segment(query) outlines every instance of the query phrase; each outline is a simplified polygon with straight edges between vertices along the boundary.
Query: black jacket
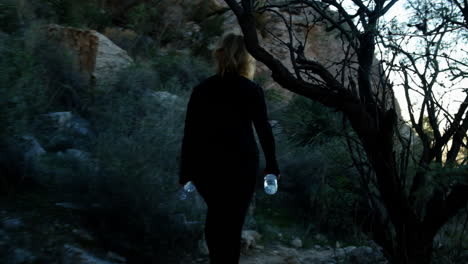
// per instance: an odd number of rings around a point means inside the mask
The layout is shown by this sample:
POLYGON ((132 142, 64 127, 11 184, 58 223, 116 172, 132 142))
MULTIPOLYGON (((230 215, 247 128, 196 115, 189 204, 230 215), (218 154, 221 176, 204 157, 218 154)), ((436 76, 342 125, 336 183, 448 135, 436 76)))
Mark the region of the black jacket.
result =
POLYGON ((183 184, 201 175, 219 174, 223 171, 237 171, 242 172, 243 168, 258 164, 258 150, 253 131, 252 122, 255 128, 265 156, 266 164, 265 172, 279 174, 279 171, 275 155, 275 143, 271 127, 268 121, 266 105, 262 88, 254 82, 237 74, 225 74, 224 77, 215 75, 205 80, 193 89, 187 108, 182 146, 179 182, 183 184))

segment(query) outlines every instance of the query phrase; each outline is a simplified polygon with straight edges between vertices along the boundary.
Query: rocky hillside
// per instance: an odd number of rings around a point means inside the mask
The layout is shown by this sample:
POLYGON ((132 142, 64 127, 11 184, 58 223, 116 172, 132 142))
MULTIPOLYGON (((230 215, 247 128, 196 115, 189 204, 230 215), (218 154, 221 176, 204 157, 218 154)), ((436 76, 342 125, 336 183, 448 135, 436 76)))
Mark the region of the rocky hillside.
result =
MULTIPOLYGON (((185 107, 191 88, 212 73, 211 52, 224 32, 239 30, 233 15, 222 0, 197 1, 177 0, 74 1, 70 0, 7 0, 0 3, 0 55, 1 109, 0 148, 0 263, 18 264, 23 263, 206 263, 207 259, 203 236, 204 205, 199 196, 181 202, 176 198, 178 159, 185 107)), ((319 106, 299 101, 272 81, 267 68, 259 63, 257 79, 266 89, 277 136, 284 181, 281 192, 273 199, 258 194, 249 216, 243 238, 245 247, 241 263, 386 263, 376 245, 360 236, 349 238, 357 228, 351 227, 359 200, 354 193, 356 172, 350 168, 349 157, 339 136, 342 129, 340 116, 319 106), (299 147, 289 139, 304 136, 301 142, 315 143, 299 147), (283 208, 295 207, 302 213, 293 214, 283 208), (293 126, 284 119, 299 121, 293 126), (291 109, 283 102, 291 102, 291 109)), ((283 10, 277 7, 276 12, 292 18, 297 34, 308 32, 310 40, 304 50, 309 58, 317 60, 338 71, 339 67, 335 63, 344 57, 343 42, 321 22, 304 28, 304 17, 296 10, 283 10)), ((278 47, 276 37, 287 38, 287 30, 281 20, 274 16, 258 16, 258 28, 262 43, 290 66, 289 52, 283 47, 278 47)))

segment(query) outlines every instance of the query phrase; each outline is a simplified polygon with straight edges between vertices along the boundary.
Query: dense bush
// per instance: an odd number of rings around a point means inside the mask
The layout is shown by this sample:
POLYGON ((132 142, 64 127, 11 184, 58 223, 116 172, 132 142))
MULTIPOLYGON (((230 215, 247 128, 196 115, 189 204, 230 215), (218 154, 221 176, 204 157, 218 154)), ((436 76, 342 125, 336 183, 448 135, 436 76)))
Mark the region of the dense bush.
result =
POLYGON ((169 51, 170 52, 159 54, 153 58, 153 68, 159 73, 162 87, 161 89, 177 93, 189 91, 199 83, 213 73, 209 64, 203 59, 190 55, 190 53, 185 53, 169 51))
MULTIPOLYGON (((30 124, 33 118, 38 115, 50 111, 58 111, 71 110, 79 108, 78 88, 84 85, 79 76, 73 72, 69 58, 66 53, 59 50, 44 39, 44 35, 35 28, 31 28, 23 34, 13 35, 3 42, 2 51, 0 55, 0 87, 2 111, 3 128, 7 129, 30 124)), ((14 134, 11 130, 10 134, 14 134)))
POLYGON ((140 34, 149 36, 155 40, 160 46, 164 46, 170 43, 177 46, 178 42, 183 39, 182 20, 184 16, 184 10, 180 8, 171 1, 164 0, 160 1, 151 0, 146 2, 141 3, 131 8, 126 14, 127 26, 140 34))
POLYGON ((465 263, 468 261, 468 213, 468 207, 465 207, 465 209, 461 210, 458 214, 441 228, 436 236, 434 244, 435 251, 434 252, 434 263, 448 263, 446 264, 465 263))
POLYGON ((26 177, 24 168, 25 164, 22 164, 19 142, 23 136, 34 136, 38 137, 45 136, 36 126, 38 117, 49 112, 64 111, 79 111, 83 105, 81 100, 84 90, 84 85, 79 76, 72 70, 70 57, 66 53, 47 42, 43 31, 38 27, 25 28, 22 32, 16 32, 3 37, 0 41, 0 92, 0 124, 0 146, 6 158, 0 161, 4 180, 11 187, 21 179, 26 177), (18 157, 17 162, 11 162, 10 156, 18 157))
POLYGON ((17 30, 18 27, 20 22, 17 16, 17 9, 14 0, 5 0, 1 2, 0 3, 0 31, 5 31, 3 32, 11 33, 17 30))
MULTIPOLYGON (((180 189, 177 183, 178 158, 184 121, 184 111, 190 89, 211 73, 207 63, 188 54, 170 53, 151 58, 153 62, 130 67, 119 74, 120 78, 110 93, 98 93, 88 94, 91 90, 74 71, 67 54, 46 41, 40 26, 23 32, 0 36, 0 92, 2 151, 9 149, 8 143, 14 137, 32 134, 47 151, 40 157, 34 177, 47 186, 63 191, 54 195, 72 202, 100 205, 97 210, 88 215, 95 227, 108 243, 130 241, 134 246, 130 249, 121 244, 110 246, 136 257, 141 255, 142 261, 158 260, 181 251, 192 251, 202 232, 203 204, 199 196, 184 202, 177 200, 175 192, 180 189), (56 133, 45 133, 37 119, 40 115, 58 111, 71 111, 75 115, 85 117, 91 124, 96 137, 88 138, 86 142, 47 147, 47 143, 56 140, 47 137, 62 136, 56 133), (173 95, 166 93, 156 93, 168 89, 173 95)), ((10 157, 17 157, 12 155, 1 156, 2 173, 13 164, 10 157)), ((0 181, 4 187, 6 179, 3 173, 0 181)))
POLYGON ((341 114, 334 112, 330 109, 323 106, 316 102, 301 96, 295 95, 286 109, 284 109, 281 116, 279 117, 283 128, 284 126, 285 133, 292 142, 295 142, 299 145, 305 145, 313 143, 322 143, 330 140, 331 138, 343 136, 342 126, 343 127, 341 114))
MULTIPOLYGON (((99 175, 93 179, 91 197, 106 206, 99 214, 108 214, 102 217, 117 217, 126 224, 117 228, 129 234, 138 233, 140 241, 133 241, 151 246, 152 258, 159 258, 170 250, 175 251, 189 249, 201 233, 201 226, 191 231, 184 221, 184 217, 201 223, 201 201, 196 199, 183 203, 176 199, 178 162, 180 147, 186 98, 180 98, 174 101, 162 103, 151 94, 150 88, 159 85, 157 75, 151 77, 147 70, 133 68, 123 73, 115 91, 99 99, 92 111, 92 122, 98 134, 95 143, 93 152, 99 163, 99 175), (187 234, 193 234, 192 239, 187 239, 187 234), (147 80, 154 83, 147 86, 147 80)), ((110 234, 122 231, 115 229, 110 234)))
MULTIPOLYGON (((305 98, 295 97, 286 108, 274 112, 271 116, 279 121, 276 126, 278 149, 278 160, 282 173, 282 178, 280 182, 280 190, 275 197, 269 197, 260 192, 257 199, 258 214, 266 226, 269 221, 265 216, 265 210, 273 211, 267 214, 273 223, 279 219, 280 224, 285 221, 289 221, 289 226, 295 226, 291 223, 301 223, 302 231, 294 230, 297 235, 307 240, 314 237, 307 236, 322 232, 337 239, 352 239, 357 232, 355 215, 360 199, 357 193, 359 192, 357 172, 353 169, 351 159, 343 135, 346 130, 342 128, 342 117, 326 108, 305 98), (278 208, 288 208, 287 212, 278 208), (290 215, 285 219, 284 214, 290 215)), ((271 108, 275 108, 274 102, 278 96, 269 95, 270 99, 273 104, 271 108)), ((262 223, 259 223, 259 228, 268 231, 262 228, 262 223)))
POLYGON ((60 0, 40 0, 42 1, 33 2, 29 8, 32 9, 36 17, 47 21, 63 25, 79 27, 85 27, 99 30, 103 30, 107 26, 111 25, 111 11, 101 7, 98 1, 91 0, 89 1, 60 0))
POLYGON ((219 37, 223 35, 224 31, 223 26, 224 20, 224 16, 219 15, 208 18, 205 18, 200 24, 200 31, 196 33, 194 37, 197 41, 194 41, 192 49, 194 54, 201 56, 208 59, 211 59, 212 55, 211 49, 206 49, 214 44, 219 37))

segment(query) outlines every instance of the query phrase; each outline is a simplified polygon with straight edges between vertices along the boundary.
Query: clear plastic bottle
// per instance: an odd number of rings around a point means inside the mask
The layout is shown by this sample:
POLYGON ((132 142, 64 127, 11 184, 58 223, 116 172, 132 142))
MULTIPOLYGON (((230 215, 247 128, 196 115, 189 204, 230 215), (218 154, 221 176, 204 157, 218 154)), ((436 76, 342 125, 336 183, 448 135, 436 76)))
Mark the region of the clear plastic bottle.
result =
POLYGON ((264 190, 267 194, 272 195, 276 193, 278 189, 277 180, 277 176, 273 174, 267 174, 264 178, 264 190))
POLYGON ((180 190, 178 195, 180 200, 186 200, 189 194, 195 191, 196 189, 195 185, 190 181, 186 183, 181 190, 180 190))

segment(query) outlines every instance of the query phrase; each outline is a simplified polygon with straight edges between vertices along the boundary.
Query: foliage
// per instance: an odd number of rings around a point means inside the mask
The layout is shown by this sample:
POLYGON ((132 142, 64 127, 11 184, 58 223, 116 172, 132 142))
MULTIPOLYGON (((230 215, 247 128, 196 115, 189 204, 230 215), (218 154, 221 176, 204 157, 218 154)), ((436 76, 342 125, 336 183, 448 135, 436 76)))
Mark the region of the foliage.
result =
POLYGON ((436 236, 435 241, 434 263, 448 263, 446 264, 464 263, 468 261, 468 238, 467 234, 468 222, 468 206, 462 210, 441 229, 436 236))
MULTIPOLYGON (((279 239, 268 226, 276 226, 285 235, 290 231, 305 240, 314 240, 313 235, 319 232, 339 240, 354 240, 358 234, 356 214, 360 201, 357 172, 352 167, 352 162, 343 135, 343 130, 339 115, 320 105, 297 96, 291 100, 287 106, 275 112, 271 116, 279 121, 276 130, 278 160, 281 171, 280 190, 274 197, 270 197, 259 191, 256 204, 258 221, 258 228, 272 238, 279 239), (280 208, 288 208, 287 216, 280 208), (290 227, 284 229, 284 221, 290 227)), ((271 109, 284 102, 276 101, 275 96, 268 96, 271 109)))
POLYGON ((14 0, 6 0, 8 1, 4 1, 0 2, 0 31, 3 31, 9 33, 13 32, 18 28, 19 24, 19 23, 17 15, 17 8, 16 8, 14 0))
POLYGON ((1 131, 10 135, 19 132, 12 127, 18 127, 27 125, 35 115, 45 112, 52 109, 63 91, 60 86, 64 85, 58 71, 54 72, 52 70, 55 66, 55 69, 61 68, 58 60, 52 61, 45 59, 51 50, 44 50, 39 47, 40 43, 44 43, 42 36, 31 32, 28 32, 23 35, 16 35, 9 38, 3 45, 0 55, 0 87, 1 99, 0 104, 2 109, 2 128, 8 131, 1 131), (33 38, 39 44, 25 43, 33 38))
POLYGON ((0 166, 5 168, 3 171, 9 179, 0 179, 6 181, 10 188, 21 181, 29 172, 25 170, 18 142, 23 136, 35 134, 38 138, 46 134, 36 130, 37 118, 43 114, 56 111, 80 111, 83 102, 78 98, 82 98, 83 84, 78 76, 73 71, 68 54, 47 42, 44 35, 39 26, 26 28, 22 33, 15 33, 3 40, 0 44, 0 99, 0 124, 0 145, 5 155, 1 162, 0 166), (16 157, 16 161, 12 162, 10 157, 16 157))
MULTIPOLYGON (((131 69, 126 73, 122 74, 118 86, 125 87, 100 98, 92 112, 92 121, 99 134, 95 141, 94 154, 99 162, 100 174, 93 181, 93 188, 92 195, 93 199, 110 206, 108 214, 119 212, 120 217, 124 217, 129 224, 124 226, 127 233, 136 232, 143 235, 145 241, 152 245, 155 254, 164 254, 164 250, 177 248, 183 251, 194 239, 181 241, 184 232, 188 232, 184 223, 174 223, 181 205, 176 199, 175 194, 177 187, 175 176, 178 168, 177 157, 179 152, 184 112, 180 105, 184 105, 186 101, 161 104, 148 94, 149 90, 143 90, 144 86, 141 82, 133 82, 136 69, 131 69)), ((191 212, 190 207, 184 207, 184 213, 191 212)), ((201 216, 186 214, 189 218, 201 216)))
POLYGON ((468 95, 463 83, 467 76, 464 46, 467 26, 466 3, 448 0, 435 1, 417 0, 409 2, 410 17, 401 23, 398 30, 387 27, 386 15, 398 1, 365 1, 357 0, 350 3, 332 0, 325 3, 314 1, 285 1, 277 5, 269 1, 259 7, 249 0, 225 0, 237 18, 245 37, 247 47, 254 57, 265 64, 271 71, 276 81, 286 89, 343 112, 357 137, 348 139, 350 149, 364 150, 352 156, 354 165, 360 173, 359 182, 365 202, 373 219, 368 227, 372 229, 371 237, 382 247, 390 263, 431 263, 434 235, 468 202, 468 184, 459 178, 447 178, 454 167, 460 167, 458 156, 464 151, 468 126, 467 111, 468 95), (281 31, 268 32, 270 38, 276 40, 278 45, 289 52, 291 56, 282 57, 258 39, 255 20, 257 14, 266 12, 278 19, 287 32, 281 31), (335 31, 341 35, 336 40, 341 49, 338 57, 316 57, 316 52, 311 50, 311 29, 319 27, 326 32, 335 31), (407 102, 411 125, 422 145, 422 152, 412 156, 414 140, 398 133, 398 109, 393 97, 397 87, 402 89, 407 102), (427 194, 422 201, 418 197, 422 191, 427 194), (424 128, 425 115, 430 124, 424 128), (460 100, 453 100, 455 93, 460 100), (421 211, 421 203, 427 209, 421 211), (386 56, 378 57, 379 51, 386 56), (438 181, 439 177, 449 180, 438 181))
POLYGON ((131 8, 127 13, 126 18, 128 21, 128 26, 140 34, 152 37, 160 46, 164 46, 169 43, 178 43, 183 37, 183 33, 180 17, 183 14, 172 13, 175 11, 172 9, 178 7, 170 1, 151 0, 146 2, 141 3, 131 8))
POLYGON ((94 29, 101 30, 107 26, 111 25, 111 15, 110 11, 103 8, 99 5, 99 1, 94 0, 90 1, 79 2, 71 0, 42 0, 34 5, 35 12, 38 17, 63 25, 78 27, 86 27, 94 29))
POLYGON ((224 16, 220 15, 216 15, 218 16, 213 16, 204 20, 200 23, 200 30, 195 37, 195 41, 192 49, 194 54, 209 59, 213 58, 210 49, 207 48, 213 43, 215 39, 221 36, 224 32, 223 26, 224 20, 224 16))
POLYGON ((340 120, 341 115, 335 113, 329 109, 315 102, 296 95, 285 109, 283 109, 283 113, 280 118, 281 125, 284 129, 286 134, 289 135, 289 139, 299 145, 306 145, 312 143, 321 143, 330 140, 331 138, 343 135, 341 127, 342 127, 340 120))
POLYGON ((153 68, 159 73, 161 81, 161 89, 177 93, 184 91, 189 91, 196 85, 206 78, 212 73, 209 64, 199 57, 192 56, 188 53, 169 51, 170 52, 158 54, 153 60, 153 68))
POLYGON ((146 3, 142 3, 134 7, 129 11, 127 16, 128 18, 128 24, 132 29, 141 34, 150 34, 156 29, 158 24, 154 23, 159 20, 161 14, 159 9, 159 5, 154 3, 152 2, 148 4, 146 3))

